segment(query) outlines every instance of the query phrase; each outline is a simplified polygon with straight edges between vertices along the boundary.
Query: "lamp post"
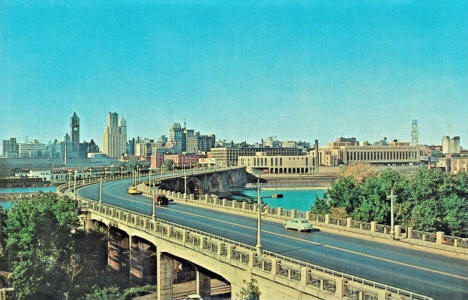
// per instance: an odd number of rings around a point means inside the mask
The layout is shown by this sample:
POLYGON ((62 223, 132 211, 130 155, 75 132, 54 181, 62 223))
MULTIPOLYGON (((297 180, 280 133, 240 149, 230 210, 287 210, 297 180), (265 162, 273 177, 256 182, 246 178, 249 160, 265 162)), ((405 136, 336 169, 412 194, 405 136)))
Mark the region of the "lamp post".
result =
POLYGON ((187 201, 187 177, 186 172, 185 165, 183 165, 184 179, 184 201, 187 201))
POLYGON ((107 167, 105 167, 104 170, 104 181, 107 181, 107 167))
POLYGON ((123 170, 122 172, 123 168, 122 165, 121 167, 120 165, 120 178, 123 179, 123 170))
POLYGON ((155 211, 155 191, 153 187, 152 190, 152 219, 154 222, 156 218, 155 211))
POLYGON ((392 187, 391 192, 392 193, 388 196, 387 197, 391 202, 391 229, 390 234, 394 240, 394 201, 396 198, 396 196, 394 194, 394 190, 392 187))
POLYGON ((70 191, 71 187, 71 172, 72 171, 68 170, 68 191, 70 191))
POLYGON ((262 252, 261 237, 261 221, 262 203, 260 193, 260 179, 261 178, 257 177, 257 199, 258 211, 257 230, 257 243, 256 245, 257 255, 260 256, 262 252))
POLYGON ((88 182, 91 183, 92 179, 92 169, 90 168, 87 170, 89 171, 89 175, 88 182))
POLYGON ((75 168, 74 173, 74 186, 73 190, 74 194, 74 198, 76 201, 76 177, 77 171, 75 168))
POLYGON ((102 176, 100 176, 99 179, 99 204, 102 204, 102 176))

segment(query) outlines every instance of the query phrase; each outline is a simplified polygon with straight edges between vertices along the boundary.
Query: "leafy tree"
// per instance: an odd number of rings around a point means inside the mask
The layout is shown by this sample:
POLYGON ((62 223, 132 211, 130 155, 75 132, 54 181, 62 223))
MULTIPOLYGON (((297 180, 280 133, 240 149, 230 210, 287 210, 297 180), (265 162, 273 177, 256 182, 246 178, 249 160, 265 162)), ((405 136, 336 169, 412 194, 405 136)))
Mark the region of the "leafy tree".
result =
POLYGON ((242 287, 240 291, 240 299, 245 300, 258 300, 261 294, 259 288, 255 279, 251 279, 247 284, 246 287, 242 287))
POLYGON ((324 194, 324 198, 328 199, 328 205, 331 207, 341 207, 345 208, 347 214, 351 214, 355 208, 360 205, 359 191, 359 187, 356 182, 354 178, 350 177, 343 177, 333 184, 331 188, 324 194))
POLYGON ((167 160, 164 160, 164 166, 167 170, 172 168, 174 164, 173 160, 169 159, 165 159, 167 160))
POLYGON ((7 262, 5 254, 6 238, 6 231, 5 233, 6 225, 7 215, 6 213, 0 205, 0 270, 5 270, 7 267, 7 262))
POLYGON ((94 289, 89 293, 85 295, 84 299, 87 300, 121 300, 122 296, 122 292, 121 294, 119 287, 110 287, 104 288, 94 287, 94 289))
POLYGON ((325 197, 319 198, 316 194, 316 199, 313 206, 311 208, 311 212, 317 214, 328 214, 331 212, 331 208, 329 204, 328 205, 328 201, 325 197))
POLYGON ((8 252, 10 267, 12 274, 12 284, 15 289, 17 298, 21 300, 26 298, 43 299, 56 299, 61 298, 70 286, 68 267, 72 250, 72 230, 78 225, 78 208, 76 202, 66 197, 61 199, 54 193, 38 193, 33 198, 20 200, 9 210, 6 229, 7 237, 6 248, 8 252))

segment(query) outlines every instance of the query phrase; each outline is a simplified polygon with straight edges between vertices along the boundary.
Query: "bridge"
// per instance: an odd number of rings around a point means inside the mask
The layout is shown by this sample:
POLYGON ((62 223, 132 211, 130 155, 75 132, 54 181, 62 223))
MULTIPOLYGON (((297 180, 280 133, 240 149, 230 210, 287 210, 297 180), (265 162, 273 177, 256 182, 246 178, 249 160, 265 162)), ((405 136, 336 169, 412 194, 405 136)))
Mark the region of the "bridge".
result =
MULTIPOLYGON (((234 213, 235 209, 225 212, 189 205, 190 200, 205 198, 191 194, 184 198, 178 182, 179 191, 165 192, 176 200, 166 207, 157 207, 155 217, 150 199, 144 195, 131 197, 126 192, 131 180, 123 179, 104 183, 100 202, 98 185, 93 182, 82 185, 76 195, 86 213, 85 226, 105 226, 112 238, 109 244, 109 265, 136 280, 147 282, 157 282, 159 299, 177 298, 178 286, 184 282, 193 282, 192 290, 207 298, 217 295, 214 286, 223 291, 230 291, 229 297, 236 298, 247 281, 252 278, 256 280, 264 299, 428 299, 465 299, 468 295, 466 288, 468 263, 463 259, 428 253, 386 244, 324 232, 315 232, 308 234, 285 231, 277 222, 265 221, 262 230, 264 252, 258 256, 255 250, 256 225, 254 219, 234 213)), ((163 176, 152 176, 152 181, 169 182, 182 178, 185 174, 174 174, 163 176)), ((192 173, 185 176, 208 176, 208 170, 203 174, 192 173)), ((221 173, 234 170, 215 170, 219 176, 228 176, 221 173)), ((224 200, 218 199, 218 205, 224 200)), ((64 192, 65 186, 59 190, 64 192)))

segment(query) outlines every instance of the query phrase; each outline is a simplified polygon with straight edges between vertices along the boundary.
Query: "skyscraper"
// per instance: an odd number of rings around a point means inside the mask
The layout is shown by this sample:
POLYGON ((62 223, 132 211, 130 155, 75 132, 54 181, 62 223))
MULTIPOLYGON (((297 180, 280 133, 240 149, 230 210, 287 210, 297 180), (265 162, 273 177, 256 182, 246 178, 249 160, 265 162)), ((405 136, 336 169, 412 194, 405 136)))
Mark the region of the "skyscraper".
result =
POLYGON ((114 158, 118 158, 122 155, 126 153, 127 149, 126 142, 127 144, 127 131, 126 122, 123 116, 119 121, 118 113, 114 112, 113 114, 109 112, 107 118, 107 123, 103 137, 102 145, 104 154, 105 152, 109 157, 114 158))
POLYGON ((73 157, 78 159, 79 155, 79 151, 80 135, 80 120, 75 111, 73 115, 70 119, 70 129, 71 131, 70 136, 71 134, 72 149, 70 149, 73 157))

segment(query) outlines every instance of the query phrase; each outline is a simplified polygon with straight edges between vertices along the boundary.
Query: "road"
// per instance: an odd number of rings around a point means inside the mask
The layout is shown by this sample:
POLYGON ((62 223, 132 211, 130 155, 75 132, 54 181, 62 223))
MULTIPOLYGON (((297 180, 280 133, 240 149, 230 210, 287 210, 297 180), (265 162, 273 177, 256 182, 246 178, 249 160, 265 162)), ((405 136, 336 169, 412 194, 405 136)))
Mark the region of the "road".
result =
MULTIPOLYGON (((310 263, 396 287, 432 297, 436 299, 468 299, 468 261, 430 253, 324 232, 301 233, 284 229, 281 224, 264 221, 262 225, 262 245, 264 249, 310 263)), ((157 207, 156 214, 158 218, 255 246, 256 242, 256 219, 229 214, 207 209, 172 202, 166 207, 157 207)), ((151 199, 140 195, 127 195, 127 189, 130 184, 130 179, 103 183, 102 200, 106 203, 149 215, 152 213, 151 199)), ((98 200, 98 185, 89 185, 78 190, 79 195, 89 199, 98 200)))

